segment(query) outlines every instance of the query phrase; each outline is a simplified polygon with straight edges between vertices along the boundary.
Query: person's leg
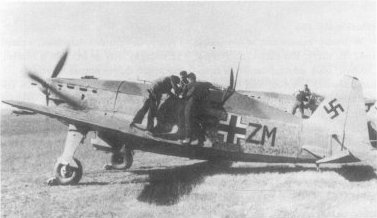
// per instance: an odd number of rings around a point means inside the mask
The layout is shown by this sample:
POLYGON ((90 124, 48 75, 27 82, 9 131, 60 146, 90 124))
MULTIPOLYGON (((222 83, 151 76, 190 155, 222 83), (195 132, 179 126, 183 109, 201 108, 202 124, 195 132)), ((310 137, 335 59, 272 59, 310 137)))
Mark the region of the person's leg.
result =
POLYGON ((136 123, 141 124, 143 119, 144 119, 145 114, 148 112, 149 108, 149 107, 151 100, 150 98, 149 98, 145 100, 143 105, 141 109, 137 112, 132 122, 132 123, 136 123))
POLYGON ((159 108, 162 96, 162 94, 156 94, 156 110, 159 108))
POLYGON ((152 99, 149 106, 149 111, 148 118, 147 129, 148 131, 152 131, 154 127, 154 120, 157 114, 157 109, 158 111, 159 104, 161 100, 161 94, 154 94, 155 97, 154 98, 150 98, 152 99))
POLYGON ((194 100, 191 96, 186 102, 184 110, 185 130, 185 138, 184 143, 189 143, 189 141, 191 134, 191 123, 192 125, 191 118, 191 111, 194 104, 194 100))
POLYGON ((299 102, 297 101, 296 101, 292 108, 292 112, 290 112, 294 115, 295 115, 296 111, 299 106, 299 102))
POLYGON ((304 103, 302 102, 299 106, 301 114, 301 117, 304 118, 304 103))
POLYGON ((193 130, 195 130, 195 134, 198 140, 198 145, 202 146, 205 140, 205 125, 206 121, 205 118, 204 109, 206 106, 206 99, 201 100, 203 101, 197 101, 192 108, 191 115, 192 113, 193 130))
POLYGON ((205 138, 205 123, 203 119, 203 117, 198 116, 195 120, 195 132, 198 139, 198 145, 201 146, 204 144, 205 138))
POLYGON ((178 131, 179 139, 183 140, 185 136, 185 116, 184 112, 185 110, 185 106, 186 102, 182 101, 180 101, 178 107, 177 113, 178 127, 178 131))
POLYGON ((149 110, 147 126, 147 130, 150 131, 153 129, 154 125, 154 118, 156 117, 157 109, 157 103, 155 99, 152 99, 150 102, 149 106, 149 110))

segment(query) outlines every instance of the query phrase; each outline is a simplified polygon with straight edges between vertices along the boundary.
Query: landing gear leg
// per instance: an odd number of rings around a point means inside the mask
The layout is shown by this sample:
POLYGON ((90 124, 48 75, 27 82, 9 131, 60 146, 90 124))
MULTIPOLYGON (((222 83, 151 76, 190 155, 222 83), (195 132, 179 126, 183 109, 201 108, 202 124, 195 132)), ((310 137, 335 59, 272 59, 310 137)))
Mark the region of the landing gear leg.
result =
POLYGON ((76 150, 79 145, 83 143, 84 140, 87 133, 87 130, 76 126, 72 124, 69 124, 68 131, 66 139, 63 153, 58 159, 55 165, 54 172, 55 176, 51 178, 47 181, 48 185, 68 185, 77 184, 80 180, 83 173, 83 169, 80 161, 73 157, 76 150))
POLYGON ((129 169, 132 165, 134 152, 126 147, 124 144, 119 151, 114 151, 111 156, 110 160, 111 164, 106 164, 104 167, 105 170, 113 170, 111 169, 120 170, 124 170, 129 169))

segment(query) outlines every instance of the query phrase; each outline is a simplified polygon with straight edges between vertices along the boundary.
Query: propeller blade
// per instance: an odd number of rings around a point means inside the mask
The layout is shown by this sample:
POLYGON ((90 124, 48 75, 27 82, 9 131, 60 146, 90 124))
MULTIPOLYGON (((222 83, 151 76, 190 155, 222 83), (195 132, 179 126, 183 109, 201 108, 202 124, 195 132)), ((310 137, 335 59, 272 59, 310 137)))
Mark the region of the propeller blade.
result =
POLYGON ((232 89, 233 89, 234 83, 234 75, 233 70, 231 67, 230 79, 230 83, 229 88, 232 89))
POLYGON ((47 88, 48 86, 47 82, 46 82, 41 78, 39 76, 32 72, 29 72, 27 73, 30 78, 40 84, 44 87, 47 88))
POLYGON ((68 48, 63 54, 60 59, 55 68, 51 76, 51 78, 53 78, 57 77, 60 72, 61 71, 63 67, 65 62, 68 55, 68 48))
POLYGON ((49 98, 49 92, 51 92, 53 93, 62 100, 73 107, 77 109, 81 109, 82 107, 82 105, 74 99, 60 92, 54 87, 50 85, 45 81, 37 75, 31 72, 28 72, 28 76, 33 80, 37 82, 43 86, 46 90, 47 92, 45 93, 46 97, 46 104, 48 104, 49 98))

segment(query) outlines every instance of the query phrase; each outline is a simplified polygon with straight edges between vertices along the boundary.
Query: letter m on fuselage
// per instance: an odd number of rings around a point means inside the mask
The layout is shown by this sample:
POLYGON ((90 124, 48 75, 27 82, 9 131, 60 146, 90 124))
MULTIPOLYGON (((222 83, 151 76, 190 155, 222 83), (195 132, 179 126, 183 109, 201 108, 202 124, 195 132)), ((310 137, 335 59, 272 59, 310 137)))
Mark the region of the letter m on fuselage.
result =
POLYGON ((267 126, 264 126, 263 129, 262 137, 261 142, 262 145, 264 145, 266 137, 269 138, 271 138, 271 145, 272 147, 276 144, 275 143, 276 134, 277 128, 275 127, 271 129, 273 130, 269 131, 267 126))

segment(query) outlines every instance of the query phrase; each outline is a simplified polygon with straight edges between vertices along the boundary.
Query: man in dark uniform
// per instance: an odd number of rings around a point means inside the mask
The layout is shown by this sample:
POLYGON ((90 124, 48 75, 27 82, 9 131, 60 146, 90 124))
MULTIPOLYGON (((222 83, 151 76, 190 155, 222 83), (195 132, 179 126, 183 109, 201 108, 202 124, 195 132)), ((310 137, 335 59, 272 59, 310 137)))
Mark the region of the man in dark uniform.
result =
POLYGON ((292 112, 293 116, 295 114, 298 108, 299 108, 301 113, 301 117, 304 118, 304 113, 305 101, 308 102, 311 96, 311 92, 306 83, 304 86, 304 90, 299 90, 299 91, 296 95, 296 101, 293 107, 292 112))
POLYGON ((147 131, 152 131, 154 126, 154 119, 156 116, 157 110, 161 100, 162 94, 172 94, 171 92, 172 88, 176 94, 178 91, 178 84, 180 83, 180 79, 178 76, 172 75, 173 76, 166 77, 156 81, 152 84, 152 87, 148 90, 149 94, 149 96, 145 101, 142 107, 136 114, 130 126, 131 127, 135 126, 136 123, 141 125, 141 123, 144 118, 145 115, 149 110, 147 126, 147 131))
POLYGON ((307 84, 305 84, 304 87, 304 91, 305 97, 307 100, 308 101, 309 100, 311 96, 311 92, 310 89, 309 89, 307 84))
POLYGON ((184 123, 181 117, 179 124, 181 133, 184 132, 184 140, 181 142, 184 144, 189 144, 191 140, 192 130, 191 130, 194 124, 199 129, 198 134, 199 145, 202 145, 205 139, 204 132, 202 128, 199 123, 194 123, 194 119, 197 119, 201 111, 201 107, 200 106, 204 103, 206 99, 209 94, 209 88, 211 85, 210 83, 202 82, 196 82, 196 76, 194 73, 190 73, 187 78, 188 78, 189 82, 183 91, 183 96, 185 103, 183 111, 184 115, 184 123), (184 131, 181 129, 184 128, 184 131))

